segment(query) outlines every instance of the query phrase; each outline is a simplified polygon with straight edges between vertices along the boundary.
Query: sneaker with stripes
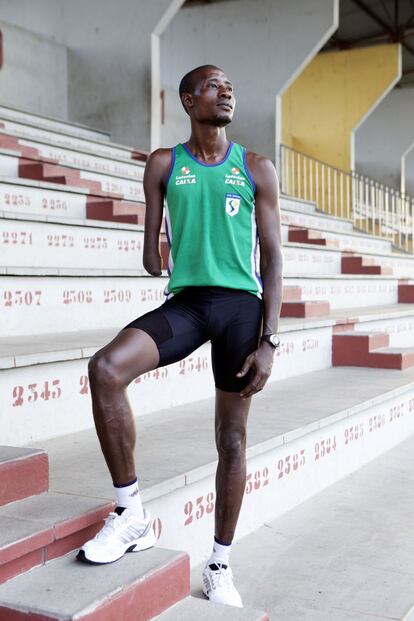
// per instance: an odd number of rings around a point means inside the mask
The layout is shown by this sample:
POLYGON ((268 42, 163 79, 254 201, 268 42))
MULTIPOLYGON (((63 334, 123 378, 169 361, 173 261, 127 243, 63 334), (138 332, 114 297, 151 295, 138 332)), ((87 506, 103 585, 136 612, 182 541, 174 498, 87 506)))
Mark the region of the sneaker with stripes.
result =
POLYGON ((233 575, 230 567, 221 563, 206 564, 202 577, 203 583, 202 589, 204 594, 211 602, 228 605, 236 607, 243 608, 243 604, 239 593, 233 583, 233 575))
POLYGON ((107 518, 103 527, 94 538, 85 543, 79 551, 77 555, 78 560, 94 564, 102 564, 114 562, 123 556, 126 552, 137 552, 150 548, 156 544, 156 537, 152 527, 152 521, 149 513, 144 510, 144 518, 140 519, 128 509, 124 509, 121 513, 110 513, 107 518))

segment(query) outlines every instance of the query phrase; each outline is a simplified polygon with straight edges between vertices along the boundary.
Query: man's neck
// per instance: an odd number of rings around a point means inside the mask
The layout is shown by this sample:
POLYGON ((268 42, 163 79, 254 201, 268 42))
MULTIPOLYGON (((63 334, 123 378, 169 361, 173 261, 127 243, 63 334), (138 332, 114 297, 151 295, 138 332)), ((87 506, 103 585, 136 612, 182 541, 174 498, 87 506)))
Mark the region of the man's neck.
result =
POLYGON ((220 161, 224 158, 229 146, 229 141, 227 140, 225 128, 220 128, 215 126, 205 125, 193 125, 191 135, 187 145, 195 157, 207 163, 214 163, 220 161))

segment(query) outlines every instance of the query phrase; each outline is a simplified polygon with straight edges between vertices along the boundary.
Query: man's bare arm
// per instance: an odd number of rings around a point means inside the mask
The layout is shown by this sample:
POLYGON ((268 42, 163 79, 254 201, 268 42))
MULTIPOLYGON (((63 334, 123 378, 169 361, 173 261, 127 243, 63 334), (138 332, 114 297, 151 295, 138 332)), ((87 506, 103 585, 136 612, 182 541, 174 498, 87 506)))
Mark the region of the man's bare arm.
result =
MULTIPOLYGON (((255 203, 260 245, 260 268, 263 285, 263 334, 269 334, 277 332, 282 298, 282 274, 283 260, 281 246, 281 229, 278 181, 276 171, 271 161, 253 153, 248 153, 247 162, 256 186, 255 203)), ((241 392, 241 396, 246 398, 263 389, 271 373, 274 350, 272 346, 265 342, 261 342, 257 350, 248 357, 239 375, 241 377, 245 375, 250 368, 254 369, 255 375, 247 387, 241 392)))
POLYGON ((273 164, 270 160, 263 158, 257 158, 252 171, 256 185, 256 216, 259 234, 260 250, 260 270, 263 283, 263 300, 264 304, 263 325, 263 334, 276 333, 278 329, 278 323, 282 298, 282 271, 283 265, 280 210, 279 205, 279 191, 277 175, 273 164))
POLYGON ((144 173, 144 189, 146 205, 145 218, 143 265, 147 272, 153 276, 161 276, 162 264, 159 239, 162 220, 164 199, 168 174, 171 163, 172 153, 171 149, 158 149, 149 156, 144 173))

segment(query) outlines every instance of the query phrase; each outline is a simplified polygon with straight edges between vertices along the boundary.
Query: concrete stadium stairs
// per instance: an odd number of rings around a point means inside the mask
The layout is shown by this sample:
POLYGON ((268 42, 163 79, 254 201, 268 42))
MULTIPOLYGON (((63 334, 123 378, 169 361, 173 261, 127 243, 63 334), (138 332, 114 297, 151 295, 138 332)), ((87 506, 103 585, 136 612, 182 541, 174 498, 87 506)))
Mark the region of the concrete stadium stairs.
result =
MULTIPOLYGON (((95 570, 74 562, 74 550, 101 527, 103 518, 113 506, 112 490, 93 427, 87 371, 87 360, 133 318, 163 303, 166 274, 151 279, 142 268, 144 212, 142 181, 146 153, 115 144, 99 132, 0 106, 0 203, 1 233, 0 302, 2 310, 0 326, 0 387, 3 400, 0 418, 3 445, 0 449, 0 616, 5 621, 74 618, 143 621, 160 615, 160 620, 206 618, 265 621, 268 615, 250 608, 246 593, 244 611, 228 610, 190 596, 189 567, 202 563, 210 552, 214 511, 214 478, 216 462, 213 433, 214 390, 208 342, 180 363, 138 377, 128 389, 138 426, 137 464, 144 501, 152 513, 159 547, 98 570, 105 579, 96 581, 95 570), (80 587, 78 602, 69 595, 80 587)), ((393 252, 392 242, 357 232, 349 221, 321 214, 312 204, 282 196, 281 201, 285 267, 280 348, 275 357, 274 370, 265 391, 254 398, 249 425, 247 486, 237 537, 242 538, 384 453, 414 433, 414 255, 393 252)))

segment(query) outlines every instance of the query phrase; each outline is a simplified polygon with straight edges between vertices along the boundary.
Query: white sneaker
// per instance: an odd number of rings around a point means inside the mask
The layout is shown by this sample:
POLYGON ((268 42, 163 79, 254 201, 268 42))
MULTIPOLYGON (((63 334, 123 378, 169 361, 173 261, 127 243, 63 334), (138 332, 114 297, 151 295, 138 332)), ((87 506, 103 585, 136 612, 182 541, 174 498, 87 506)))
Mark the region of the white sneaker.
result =
POLYGON ((243 604, 240 595, 235 587, 233 583, 233 577, 231 568, 222 564, 207 564, 202 574, 203 584, 202 590, 205 596, 212 602, 222 604, 243 608, 243 604))
POLYGON ((155 545, 156 541, 156 537, 152 528, 152 524, 150 514, 144 509, 144 520, 141 520, 128 509, 124 509, 121 515, 111 512, 106 519, 103 527, 94 538, 84 544, 77 554, 78 560, 95 564, 101 564, 114 562, 123 556, 126 552, 136 552, 147 549, 155 545))

